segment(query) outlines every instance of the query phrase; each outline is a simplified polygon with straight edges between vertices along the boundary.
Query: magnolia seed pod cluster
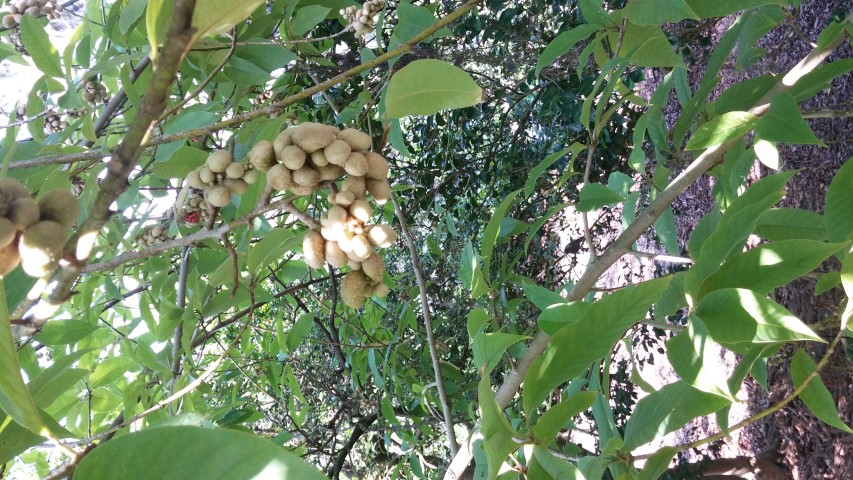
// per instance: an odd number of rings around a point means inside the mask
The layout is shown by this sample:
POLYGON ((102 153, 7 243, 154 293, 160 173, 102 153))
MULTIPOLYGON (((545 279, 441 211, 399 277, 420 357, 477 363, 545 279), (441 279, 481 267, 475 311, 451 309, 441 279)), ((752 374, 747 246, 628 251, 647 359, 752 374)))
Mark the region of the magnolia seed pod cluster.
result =
POLYGON ((81 93, 82 98, 91 105, 95 106, 101 103, 106 103, 109 99, 106 87, 102 84, 90 80, 86 82, 81 93))
POLYGON ((63 120, 60 114, 52 110, 51 110, 44 116, 44 129, 46 134, 58 133, 62 131, 67 128, 69 124, 67 121, 63 120))
POLYGON ((339 12, 350 25, 352 25, 356 37, 359 38, 373 31, 375 27, 375 17, 381 11, 385 4, 385 0, 368 0, 361 6, 351 6, 339 12))
POLYGON ((180 220, 186 225, 191 227, 199 224, 200 223, 206 223, 210 217, 214 207, 208 203, 203 197, 193 191, 187 200, 180 213, 180 220))
POLYGON ((159 225, 154 225, 143 230, 137 239, 137 244, 143 247, 150 247, 166 241, 170 239, 168 235, 167 229, 159 225))
POLYGON ((31 276, 40 278, 53 271, 58 264, 66 239, 66 233, 76 222, 79 215, 79 206, 76 199, 71 192, 64 190, 54 190, 44 193, 36 203, 25 186, 16 180, 5 178, 0 180, 0 277, 7 275, 20 263, 25 273, 31 276))
POLYGON ((246 191, 249 185, 255 183, 258 179, 258 173, 251 164, 235 162, 231 153, 225 150, 216 150, 210 154, 203 165, 188 174, 187 181, 190 187, 203 190, 205 200, 214 207, 224 207, 230 204, 232 194, 240 195, 246 191))
POLYGON ((52 20, 58 19, 62 8, 60 4, 53 0, 21 0, 14 2, 10 2, 9 11, 2 19, 3 26, 6 28, 13 28, 19 24, 23 15, 30 15, 36 17, 43 15, 47 16, 52 20))
POLYGON ((15 27, 10 30, 9 39, 10 42, 17 52, 22 55, 29 55, 29 53, 24 45, 23 41, 21 37, 20 27, 15 27))

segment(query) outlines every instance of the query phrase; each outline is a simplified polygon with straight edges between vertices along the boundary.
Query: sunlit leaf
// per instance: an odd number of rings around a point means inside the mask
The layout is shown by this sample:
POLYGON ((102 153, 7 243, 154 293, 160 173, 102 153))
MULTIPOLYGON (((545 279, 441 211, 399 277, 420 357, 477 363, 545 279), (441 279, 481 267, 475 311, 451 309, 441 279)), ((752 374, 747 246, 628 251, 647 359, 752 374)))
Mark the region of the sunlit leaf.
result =
POLYGON ((425 59, 412 62, 395 73, 390 80, 385 101, 387 114, 391 118, 399 118, 411 115, 430 115, 446 109, 461 108, 477 104, 483 100, 483 91, 464 70, 441 60, 425 59))

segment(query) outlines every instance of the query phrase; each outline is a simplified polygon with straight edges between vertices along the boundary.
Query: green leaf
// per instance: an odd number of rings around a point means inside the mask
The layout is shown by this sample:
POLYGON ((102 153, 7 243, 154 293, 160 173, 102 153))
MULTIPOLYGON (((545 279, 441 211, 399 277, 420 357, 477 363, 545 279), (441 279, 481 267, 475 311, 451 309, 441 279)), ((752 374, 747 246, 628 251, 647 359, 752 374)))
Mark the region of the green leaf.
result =
POLYGON ((481 269, 481 262, 482 258, 474 252, 473 247, 469 240, 464 248, 459 271, 459 276, 462 283, 463 287, 471 291, 471 295, 474 299, 478 298, 489 291, 489 287, 484 278, 481 269))
POLYGON ((54 385, 67 371, 71 370, 71 366, 84 355, 92 351, 92 349, 83 349, 53 360, 52 364, 29 382, 28 388, 36 404, 42 408, 47 408, 56 397, 52 392, 54 385))
POLYGON ((152 167, 153 174, 157 177, 163 179, 178 178, 183 179, 191 171, 204 164, 209 153, 195 147, 187 146, 183 146, 175 152, 165 161, 155 161, 152 167))
POLYGON ((840 272, 828 272, 823 274, 822 274, 816 283, 815 288, 815 295, 820 295, 841 284, 841 276, 840 272))
MULTIPOLYGON (((800 393, 801 400, 815 416, 825 423, 848 433, 853 433, 852 429, 841 420, 836 409, 835 402, 820 377, 816 375, 809 383, 807 387, 800 393)), ((793 384, 797 387, 801 386, 805 381, 806 377, 816 370, 816 365, 809 355, 801 349, 797 349, 791 361, 791 376, 793 384)))
MULTIPOLYGON (((619 52, 620 56, 630 58, 632 64, 645 67, 678 67, 687 68, 679 54, 674 51, 666 36, 660 27, 652 25, 637 25, 628 21, 622 36, 622 47, 619 52)), ((608 40, 612 42, 611 45, 617 45, 619 40, 619 31, 614 31, 608 35, 608 40)))
POLYGON ((473 308, 468 314, 466 320, 466 325, 469 338, 472 339, 483 332, 490 321, 490 317, 486 310, 479 308, 473 308))
POLYGON ((123 36, 127 36, 128 32, 138 23, 145 11, 147 0, 129 0, 122 9, 119 18, 119 30, 123 36))
POLYGON ((728 112, 701 125, 687 143, 686 150, 696 150, 708 148, 724 143, 729 140, 740 137, 749 132, 758 120, 758 117, 748 112, 736 111, 732 112, 728 112))
POLYGON ((586 146, 576 142, 569 147, 549 155, 535 166, 530 172, 524 186, 524 190, 525 196, 530 196, 536 188, 536 183, 541 176, 555 163, 563 157, 567 155, 573 155, 566 170, 573 170, 574 156, 582 149, 586 146))
POLYGON ((390 80, 385 101, 387 114, 391 118, 400 118, 411 115, 431 115, 442 110, 467 107, 481 102, 483 98, 483 91, 464 70, 444 61, 432 59, 424 59, 412 62, 395 73, 390 80))
POLYGON ((55 320, 47 322, 40 333, 36 334, 35 338, 41 343, 45 345, 62 345, 73 344, 90 334, 97 329, 91 325, 87 321, 79 320, 55 320))
POLYGON ((853 194, 853 157, 850 157, 834 176, 830 184, 826 197, 824 213, 824 217, 827 235, 831 242, 841 242, 847 239, 853 231, 853 194))
POLYGON ((245 432, 227 429, 209 429, 191 426, 169 426, 152 428, 118 437, 101 445, 83 458, 74 474, 74 479, 101 480, 120 478, 127 480, 145 480, 153 478, 204 478, 210 480, 224 479, 233 480, 271 478, 282 478, 306 480, 321 480, 327 478, 309 464, 292 453, 268 440, 245 432))
POLYGON ((538 325, 544 332, 551 336, 555 335, 559 330, 567 325, 580 320, 586 313, 588 309, 592 304, 588 302, 576 301, 566 303, 564 298, 562 303, 557 303, 543 310, 538 319, 538 325))
POLYGON ((600 394, 598 391, 581 391, 564 400, 548 409, 536 422, 532 428, 532 432, 533 436, 544 444, 550 444, 555 438, 557 434, 573 417, 590 408, 600 394))
POLYGON ((601 26, 602 25, 606 25, 614 23, 610 16, 602 6, 601 0, 578 0, 578 6, 584 19, 589 23, 601 26))
POLYGON ((606 205, 612 205, 623 201, 626 199, 617 192, 600 183, 591 183, 584 185, 580 193, 580 199, 577 205, 578 210, 582 212, 588 212, 602 207, 606 205))
POLYGON ((776 288, 783 286, 817 268, 823 261, 848 244, 833 244, 810 240, 784 240, 761 245, 727 260, 715 273, 708 277, 695 296, 700 299, 707 293, 722 288, 747 288, 761 295, 766 295, 776 288))
POLYGON ((695 418, 712 413, 730 404, 730 401, 720 396, 703 392, 694 388, 682 380, 668 385, 640 400, 637 404, 625 427, 625 449, 629 451, 660 438, 669 433, 677 430, 695 418))
POLYGON ((736 400, 729 389, 725 378, 720 376, 715 367, 719 353, 705 324, 695 317, 691 316, 686 330, 682 331, 667 342, 666 354, 673 368, 682 380, 699 390, 721 396, 732 401, 736 400))
POLYGON ((197 0, 195 6, 191 24, 196 30, 193 36, 193 42, 204 36, 211 36, 226 32, 234 26, 248 17, 258 6, 262 4, 264 0, 197 0))
POLYGON ((551 453, 547 447, 540 445, 533 446, 533 457, 530 462, 529 468, 527 474, 527 478, 533 479, 572 480, 584 480, 584 475, 571 463, 558 457, 551 453))
POLYGON ((679 450, 675 447, 662 447, 653 454, 647 459, 643 468, 639 473, 636 480, 657 480, 668 469, 672 459, 679 450))
POLYGON ((686 19, 699 19, 698 15, 686 4, 684 0, 631 0, 622 11, 623 16, 633 23, 639 25, 660 25, 664 23, 674 23, 686 19))
POLYGON ((301 315, 287 334, 286 341, 287 351, 292 352, 305 340, 311 331, 314 324, 314 314, 309 312, 301 315))
POLYGON ((507 195, 499 205, 497 206, 484 230, 480 252, 484 261, 484 277, 489 278, 491 258, 498 235, 500 231, 500 225, 508 210, 514 203, 516 197, 522 190, 515 190, 507 195))
POLYGON ((755 234, 767 240, 775 241, 800 239, 805 240, 823 241, 827 240, 827 234, 823 216, 812 211, 792 208, 772 208, 763 215, 756 226, 755 234))
POLYGON ((164 41, 169 25, 173 8, 173 2, 169 2, 164 0, 148 0, 146 10, 146 25, 147 35, 151 49, 152 58, 156 57, 156 53, 160 44, 164 41))
POLYGON ((481 432, 484 438, 482 445, 487 457, 487 479, 492 480, 496 478, 500 467, 510 454, 522 446, 514 440, 516 434, 494 399, 487 375, 479 382, 478 393, 479 407, 481 415, 481 432))
MULTIPOLYGON (((398 20, 391 37, 390 48, 393 48, 410 40, 437 22, 437 19, 431 10, 425 7, 418 5, 414 5, 408 2, 400 2, 397 6, 397 14, 398 20)), ((424 43, 428 43, 438 38, 446 36, 452 36, 453 34, 446 26, 427 38, 424 43)))
POLYGON ((130 358, 120 356, 108 358, 98 363, 93 372, 89 378, 89 387, 93 389, 100 386, 109 384, 121 377, 128 371, 138 369, 138 365, 130 358))
POLYGON ((793 341, 824 341, 786 309, 774 301, 752 291, 744 289, 726 288, 711 292, 700 301, 695 310, 696 315, 704 322, 714 339, 728 348, 741 344, 778 343, 793 341))
POLYGON ((295 35, 299 36, 303 35, 315 27, 326 18, 331 9, 316 5, 310 5, 299 8, 291 20, 290 25, 291 32, 295 35))
POLYGON ((508 347, 522 340, 530 338, 526 336, 502 333, 484 333, 473 337, 473 344, 474 366, 477 369, 481 376, 488 377, 489 373, 495 368, 508 347))
POLYGON ((706 104, 708 109, 716 115, 720 115, 732 111, 745 111, 751 108, 777 83, 778 79, 774 76, 768 74, 742 81, 730 87, 720 94, 716 101, 712 103, 706 104))
POLYGON ((586 39, 595 32, 599 30, 601 26, 592 24, 583 24, 569 30, 562 32, 553 40, 548 44, 540 55, 537 61, 534 74, 538 77, 542 69, 550 65, 560 57, 567 53, 579 42, 586 39))
POLYGON ((853 70, 853 58, 848 58, 824 64, 816 68, 799 79, 788 92, 793 97, 799 102, 810 98, 824 90, 831 85, 832 80, 853 70))
POLYGON ((249 272, 255 276, 260 276, 265 274, 266 267, 280 258, 287 252, 296 247, 302 240, 302 236, 296 237, 293 232, 285 229, 273 229, 265 234, 264 238, 252 246, 247 255, 247 267, 249 272))
POLYGON ((824 145, 821 141, 816 137, 804 119, 796 102, 787 92, 775 95, 766 114, 762 116, 755 126, 755 134, 757 138, 773 142, 781 142, 797 144, 807 144, 824 145))
POLYGON ((552 337, 549 345, 543 354, 533 362, 525 377, 523 401, 525 412, 531 412, 540 405, 551 391, 556 386, 585 372, 589 364, 604 357, 630 326, 646 317, 649 308, 667 288, 672 277, 665 277, 643 282, 635 286, 622 289, 591 304, 582 318, 563 327, 552 337))
POLYGON ((34 63, 39 70, 48 76, 62 78, 63 74, 60 64, 60 60, 59 53, 50 40, 49 36, 36 18, 30 15, 23 15, 20 22, 21 38, 34 63))
POLYGON ((724 17, 743 10, 746 10, 769 4, 784 5, 795 3, 795 0, 716 0, 712 1, 704 0, 685 0, 689 7, 701 18, 724 17))
POLYGON ((554 304, 562 304, 566 303, 566 299, 562 297, 559 293, 553 291, 537 285, 526 278, 522 280, 522 286, 525 298, 532 303, 538 308, 543 311, 554 304))

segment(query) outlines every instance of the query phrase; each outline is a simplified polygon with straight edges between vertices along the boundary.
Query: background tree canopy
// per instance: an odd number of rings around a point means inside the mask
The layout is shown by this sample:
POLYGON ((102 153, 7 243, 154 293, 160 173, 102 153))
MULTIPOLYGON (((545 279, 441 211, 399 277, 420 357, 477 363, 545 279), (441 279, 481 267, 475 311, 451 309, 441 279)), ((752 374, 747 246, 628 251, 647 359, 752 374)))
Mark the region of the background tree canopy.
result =
MULTIPOLYGON (((814 118, 838 123, 850 117, 850 102, 812 108, 850 78, 852 14, 843 8, 824 12, 808 32, 799 28, 802 0, 699 0, 431 1, 271 0, 82 1, 24 0, 6 5, 0 60, 35 66, 41 75, 10 111, 0 150, 0 366, 0 464, 9 478, 525 478, 614 479, 695 478, 724 464, 695 461, 724 447, 720 440, 797 406, 850 440, 850 412, 823 380, 829 370, 849 377, 853 273, 853 167, 845 139, 816 135, 814 118), (796 153, 811 147, 845 153, 815 190, 820 208, 797 208, 785 192, 816 165, 798 166, 796 153), (807 318, 785 303, 785 292, 805 280, 829 301, 818 318, 807 318), (60 15, 76 24, 67 44, 57 49, 45 27, 60 15), (778 61, 785 43, 768 46, 782 28, 804 53, 790 62, 778 61), (711 426, 693 439, 675 433, 705 417, 711 426), (764 404, 754 403, 749 389, 764 390, 764 404)), ((785 469, 765 454, 727 459, 729 467, 782 475, 785 469)), ((834 475, 849 472, 836 454, 834 475)))

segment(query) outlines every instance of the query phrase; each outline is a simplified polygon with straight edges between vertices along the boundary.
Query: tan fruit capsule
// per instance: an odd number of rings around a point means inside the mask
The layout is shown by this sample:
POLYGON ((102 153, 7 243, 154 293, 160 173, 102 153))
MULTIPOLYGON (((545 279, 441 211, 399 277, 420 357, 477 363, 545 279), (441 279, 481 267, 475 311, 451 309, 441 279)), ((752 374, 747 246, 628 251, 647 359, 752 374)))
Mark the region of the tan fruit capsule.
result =
POLYGON ((311 153, 310 159, 312 164, 316 167, 321 167, 326 166, 330 163, 326 157, 323 150, 318 150, 311 153))
POLYGON ((379 255, 371 250, 370 254, 367 259, 362 261, 362 269, 366 276, 376 282, 382 282, 385 272, 385 267, 384 263, 379 255))
POLYGON ((231 190, 224 186, 215 186, 205 190, 205 198, 213 207, 225 207, 231 203, 231 190))
POLYGON ((358 271, 361 270, 361 262, 355 260, 349 259, 347 263, 347 265, 350 269, 354 271, 358 271))
POLYGON ((373 252, 372 247, 369 241, 366 236, 362 235, 355 235, 351 241, 352 250, 357 260, 362 261, 368 259, 373 252))
POLYGON ((201 189, 205 187, 205 182, 201 181, 200 172, 198 169, 192 171, 187 174, 187 183, 191 188, 201 189))
POLYGON ((366 185, 365 179, 362 177, 347 177, 342 183, 341 190, 350 192, 354 195, 354 199, 362 199, 365 197, 366 185))
POLYGON ((0 217, 0 248, 4 248, 13 242, 17 234, 16 226, 8 219, 4 217, 0 217))
POLYGON ((353 201, 349 207, 349 211, 352 216, 361 222, 367 222, 373 214, 372 209, 366 200, 358 199, 353 201))
POLYGON ((284 165, 276 164, 267 171, 267 184, 274 189, 278 191, 286 190, 288 188, 292 186, 291 172, 284 165))
POLYGON ((367 152, 365 155, 368 165, 368 169, 366 175, 368 178, 377 179, 385 179, 388 177, 389 167, 387 160, 383 156, 373 152, 367 152))
POLYGON ((383 283, 377 283, 374 288, 373 293, 376 297, 383 298, 387 296, 390 292, 390 288, 383 283))
POLYGON ((341 283, 341 296, 344 303, 349 307, 357 309, 363 307, 365 298, 366 284, 365 276, 361 271, 353 270, 345 275, 341 283))
POLYGON ((343 224, 346 220, 348 215, 347 210, 342 207, 338 206, 332 206, 327 213, 328 220, 332 224, 343 224))
POLYGON ((367 161, 364 155, 358 152, 352 152, 350 156, 346 161, 344 167, 347 173, 354 176, 361 177, 367 173, 368 167, 367 161))
POLYGON ((38 208, 41 220, 48 220, 59 223, 65 229, 73 227, 77 221, 80 211, 79 205, 76 198, 71 191, 58 189, 49 191, 42 195, 38 202, 38 208))
POLYGON ((9 178, 2 178, 0 181, 0 193, 7 197, 10 201, 17 198, 26 197, 30 197, 30 194, 26 187, 19 181, 9 178))
POLYGON ((279 156, 279 161, 289 169, 295 171, 301 169, 305 164, 307 155, 300 147, 293 145, 283 147, 279 156))
POLYGON ((223 185, 227 188, 233 193, 239 195, 245 193, 248 189, 248 184, 244 180, 240 179, 231 178, 227 178, 223 181, 223 185))
MULTIPOLYGON (((22 197, 13 201, 9 207, 7 213, 7 217, 12 223, 16 229, 20 231, 24 230, 36 222, 40 219, 40 210, 38 205, 31 197, 22 197)), ((76 203, 76 199, 73 201, 76 203)))
POLYGON ((292 175, 293 182, 300 186, 309 187, 314 187, 320 182, 320 173, 309 167, 304 167, 293 172, 292 175))
POLYGON ((215 173, 224 173, 229 164, 234 160, 231 153, 225 150, 216 150, 210 154, 206 161, 206 164, 211 171, 215 173))
POLYGON ((244 166, 240 163, 232 162, 226 167, 225 174, 227 178, 234 179, 241 179, 246 170, 244 166))
POLYGON ((18 246, 24 270, 29 276, 42 277, 53 268, 58 260, 65 242, 65 228, 57 222, 44 220, 33 225, 22 234, 18 246))
POLYGON ((356 129, 348 128, 338 133, 337 138, 346 142, 356 151, 365 151, 371 149, 371 139, 369 135, 356 129))
POLYGON ((367 190, 374 199, 378 205, 382 206, 390 199, 391 187, 387 179, 383 179, 379 180, 375 179, 367 179, 366 184, 367 190))
POLYGON ((13 15, 9 14, 8 14, 4 16, 2 21, 5 28, 12 28, 16 26, 17 24, 13 15))
POLYGON ((338 242, 341 237, 341 231, 339 228, 335 228, 330 226, 322 226, 320 232, 324 239, 334 242, 338 242))
POLYGON ((325 158, 327 159, 329 163, 343 167, 346 161, 352 153, 352 147, 346 142, 342 140, 335 140, 323 149, 325 158))
POLYGON ((291 137, 292 133, 293 133, 291 129, 286 129, 279 134, 276 138, 272 144, 274 152, 277 157, 280 157, 281 153, 280 153, 284 148, 293 144, 291 137))
POLYGON ((276 156, 273 148, 273 144, 266 140, 262 140, 255 144, 248 154, 247 157, 250 163, 258 169, 265 172, 269 170, 272 166, 276 164, 276 156))
POLYGON ((0 278, 2 278, 6 275, 14 270, 20 262, 20 257, 17 243, 11 242, 10 244, 4 247, 0 248, 0 278))
POLYGON ((31 15, 33 16, 37 16, 41 13, 41 9, 37 6, 32 6, 28 8, 27 8, 25 12, 25 14, 31 15))
POLYGON ((307 122, 300 125, 296 128, 292 135, 292 141, 307 153, 311 153, 317 150, 325 147, 335 140, 335 133, 325 125, 311 122, 307 122))
POLYGON ((327 241, 325 247, 326 248, 325 253, 326 260, 333 268, 342 268, 347 265, 349 259, 344 251, 341 250, 337 242, 333 241, 327 241))
POLYGON ((325 260, 326 242, 320 233, 315 231, 312 231, 307 233, 303 239, 303 252, 306 262, 311 268, 316 269, 323 268, 325 264, 325 260))
POLYGON ((216 174, 206 166, 203 166, 199 171, 199 178, 202 183, 202 186, 197 188, 204 188, 209 185, 213 183, 216 179, 216 174))
POLYGON ((353 193, 349 191, 342 191, 337 194, 331 202, 339 206, 344 207, 348 207, 356 199, 353 193))
POLYGON ((335 180, 342 176, 346 173, 342 167, 336 165, 328 164, 316 168, 320 174, 320 179, 324 181, 328 181, 335 180))
POLYGON ((317 190, 317 186, 305 186, 297 184, 292 184, 288 189, 289 191, 298 196, 307 196, 313 194, 317 190))
POLYGON ((390 227, 386 225, 374 225, 369 228, 367 235, 368 238, 372 244, 380 248, 388 248, 397 241, 397 233, 390 227))
POLYGON ((248 184, 253 184, 257 182, 259 178, 258 170, 254 169, 247 169, 242 176, 242 180, 248 184))

